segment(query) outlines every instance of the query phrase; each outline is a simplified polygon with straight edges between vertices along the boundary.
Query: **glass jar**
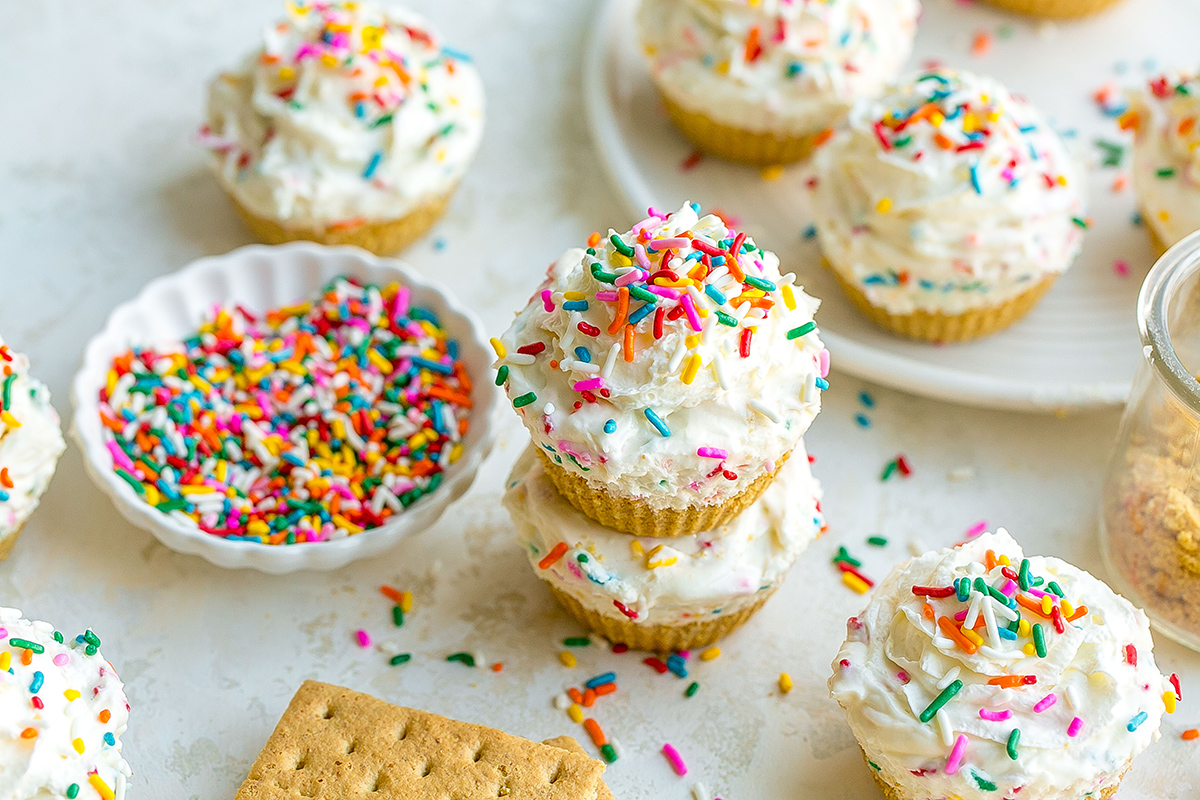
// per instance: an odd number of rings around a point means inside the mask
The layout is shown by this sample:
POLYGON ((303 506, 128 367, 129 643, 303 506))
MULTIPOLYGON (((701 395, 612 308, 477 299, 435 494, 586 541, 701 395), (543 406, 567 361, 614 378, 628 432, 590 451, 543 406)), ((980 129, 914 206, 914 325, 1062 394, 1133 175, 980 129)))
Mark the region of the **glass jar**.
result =
POLYGON ((1116 449, 1109 463, 1103 490, 1100 527, 1102 551, 1115 587, 1146 612, 1160 632, 1200 651, 1200 384, 1195 377, 1200 369, 1200 235, 1197 231, 1170 249, 1153 267, 1140 290, 1137 313, 1144 358, 1139 367, 1121 423, 1116 449))

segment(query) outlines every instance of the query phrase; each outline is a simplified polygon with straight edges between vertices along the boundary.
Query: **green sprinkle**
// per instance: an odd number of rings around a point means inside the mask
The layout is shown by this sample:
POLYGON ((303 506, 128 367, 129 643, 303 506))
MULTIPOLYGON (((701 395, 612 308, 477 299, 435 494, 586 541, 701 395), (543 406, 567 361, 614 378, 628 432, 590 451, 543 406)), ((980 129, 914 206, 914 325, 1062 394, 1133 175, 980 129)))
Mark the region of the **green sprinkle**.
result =
POLYGON ((6 377, 3 383, 2 394, 0 394, 0 409, 7 409, 11 407, 11 388, 17 376, 15 371, 6 377))
POLYGON ((79 790, 79 785, 73 782, 68 788, 66 792, 66 797, 70 800, 74 800, 78 796, 79 790))
POLYGON ((872 761, 868 760, 868 764, 870 768, 876 771, 879 771, 880 769, 879 765, 872 761))
POLYGON ((404 613, 400 606, 393 606, 392 612, 392 616, 395 627, 402 627, 404 623, 404 613))
POLYGON ((651 303, 657 303, 660 297, 639 286, 631 284, 628 287, 630 297, 642 300, 651 303))
POLYGON ((873 546, 882 547, 887 545, 888 541, 885 537, 877 536, 872 536, 867 538, 867 543, 873 546))
POLYGON ((924 723, 928 723, 944 705, 958 693, 963 687, 963 682, 960 680, 955 680, 946 687, 929 705, 919 716, 920 721, 924 723))
POLYGON ((982 577, 976 577, 973 582, 972 586, 975 591, 983 595, 987 595, 988 586, 982 577))
POLYGON ((634 257, 634 249, 628 245, 621 239, 619 235, 615 233, 611 235, 610 240, 613 246, 618 252, 627 257, 634 257))
POLYGON ((377 128, 392 122, 393 118, 392 114, 387 114, 380 117, 371 124, 370 128, 377 128))
POLYGON ((607 743, 600 748, 603 757, 606 762, 610 764, 614 763, 618 758, 615 750, 611 744, 607 743))
POLYGON ((725 312, 718 310, 715 311, 717 318, 720 323, 730 327, 737 327, 737 322, 735 318, 725 312))
POLYGON ((1015 607, 1015 601, 991 585, 985 585, 988 594, 1002 604, 1009 607, 1015 607))
POLYGON ((1060 598, 1065 598, 1065 595, 1060 586, 1054 581, 1050 581, 1047 585, 1048 590, 1060 598))
POLYGON ((405 653, 398 654, 389 659, 389 664, 392 666, 398 666, 408 662, 412 658, 411 654, 405 653))
POLYGON ((1083 229, 1089 229, 1089 224, 1087 220, 1083 218, 1079 217, 1072 217, 1072 222, 1077 226, 1083 229))
POLYGON ((513 399, 512 404, 514 408, 521 408, 531 404, 537 400, 536 394, 532 392, 527 393, 513 399))
POLYGON ((893 460, 886 465, 881 475, 881 481, 887 481, 895 472, 898 468, 897 461, 893 460))
POLYGON ((97 653, 98 649, 95 645, 88 644, 85 648, 85 654, 88 656, 92 656, 97 653))
POLYGON ((844 546, 839 546, 837 553, 832 560, 833 563, 844 562, 856 567, 861 567, 862 563, 850 555, 844 546))
POLYGON ((685 697, 689 698, 695 695, 699 688, 699 682, 692 682, 685 691, 685 697))
POLYGON ((1017 760, 1019 755, 1017 750, 1021 735, 1020 728, 1014 728, 1008 738, 1006 748, 1010 759, 1017 760))
POLYGON ((1103 140, 1097 139, 1094 144, 1105 152, 1102 157, 1102 165, 1108 167, 1119 166, 1122 160, 1125 148, 1121 145, 1103 140))
POLYGON ((14 648, 31 650, 34 654, 40 654, 44 653, 44 647, 38 643, 18 638, 9 638, 9 645, 14 648))
POLYGON ((997 788, 996 784, 985 779, 977 773, 972 770, 971 773, 972 777, 980 788, 981 789, 987 791, 995 791, 997 788))
POLYGON ((590 645, 591 641, 589 637, 568 637, 563 640, 564 647, 585 647, 590 645))
POLYGON ((501 365, 498 370, 495 380, 495 386, 501 386, 505 384, 508 378, 510 371, 508 365, 501 365))
POLYGON ((145 490, 141 482, 136 479, 133 475, 119 467, 115 467, 114 472, 127 483, 139 494, 145 494, 145 490))
POLYGON ((1047 652, 1043 629, 1040 623, 1035 623, 1032 627, 1032 635, 1037 655, 1042 658, 1046 658, 1047 652))
POLYGON ((459 652, 448 656, 446 660, 449 662, 458 662, 470 667, 475 667, 476 664, 474 656, 466 652, 459 652))
POLYGON ((590 270, 593 278, 599 282, 610 284, 614 283, 618 276, 616 273, 605 271, 600 263, 596 262, 591 265, 590 270))
POLYGON ((893 147, 897 148, 901 148, 907 145, 911 142, 911 136, 906 135, 897 139, 893 142, 893 147))
POLYGON ((1174 177, 1176 173, 1176 169, 1171 167, 1167 167, 1156 170, 1157 177, 1164 179, 1174 177))
POLYGON ((1022 561, 1019 567, 1018 578, 1019 585, 1022 591, 1027 591, 1030 587, 1029 565, 1030 563, 1026 557, 1022 561))
POLYGON ((744 283, 765 292, 774 292, 777 288, 775 284, 762 278, 754 276, 746 276, 744 283))
POLYGON ((64 643, 64 639, 62 633, 56 630, 53 634, 53 638, 57 643, 62 644, 64 643))
POLYGON ((811 321, 803 324, 796 328, 792 329, 787 332, 787 340, 793 340, 803 336, 811 332, 816 329, 816 323, 811 321))

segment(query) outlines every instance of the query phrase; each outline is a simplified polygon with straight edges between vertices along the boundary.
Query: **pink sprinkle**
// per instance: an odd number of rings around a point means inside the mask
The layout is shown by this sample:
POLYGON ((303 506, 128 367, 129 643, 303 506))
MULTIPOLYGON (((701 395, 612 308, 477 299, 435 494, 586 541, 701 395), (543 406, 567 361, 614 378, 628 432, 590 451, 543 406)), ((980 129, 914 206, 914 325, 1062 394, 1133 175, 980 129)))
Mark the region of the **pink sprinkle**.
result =
POLYGON ((825 378, 828 376, 830 365, 830 355, 828 349, 823 349, 818 356, 818 361, 820 377, 825 378))
POLYGON ((684 777, 687 773, 687 767, 679 753, 670 743, 664 743, 662 751, 670 763, 676 774, 684 777))
POLYGON ((690 658, 690 650, 680 650, 677 654, 682 658, 686 660, 690 658))
POLYGON ((1012 597, 1017 593, 1018 585, 1010 579, 1006 583, 1000 590, 1004 594, 1007 596, 1012 597))
POLYGON ((911 681, 908 673, 902 670, 896 674, 898 679, 902 684, 906 684, 911 681))
POLYGON ((1083 726, 1083 722, 1081 718, 1075 717, 1070 724, 1067 731, 1069 737, 1076 737, 1082 728, 1083 726))
POLYGON ((684 308, 690 324, 693 329, 698 332, 702 331, 703 327, 700 318, 690 295, 686 294, 681 298, 681 303, 684 308))
POLYGON ((1012 713, 1011 710, 994 711, 982 708, 979 711, 980 718, 990 721, 1003 721, 1012 717, 1012 713))
POLYGON ((597 291, 594 296, 596 300, 606 302, 612 302, 617 300, 619 296, 618 292, 610 291, 597 291))
POLYGON ((672 288, 653 285, 649 285, 645 287, 647 291, 671 299, 678 299, 682 296, 682 292, 672 288))
POLYGON ((355 632, 355 635, 358 645, 363 648, 368 648, 371 644, 371 639, 369 635, 365 630, 360 629, 355 632))
POLYGON ((952 775, 957 772, 962 762, 967 744, 967 740, 965 735, 959 734, 953 746, 947 759, 945 770, 945 774, 952 775))
POLYGON ((59 653, 52 659, 54 664, 60 667, 64 666, 68 663, 69 659, 68 655, 65 653, 59 653))
POLYGON ((1118 259, 1114 262, 1113 269, 1116 274, 1121 277, 1127 277, 1130 273, 1130 266, 1127 261, 1118 259))
POLYGON ((1033 709, 1035 713, 1042 713, 1051 707, 1058 701, 1055 693, 1049 694, 1035 705, 1033 709))
POLYGON ((660 219, 665 219, 669 216, 651 206, 648 208, 647 213, 650 217, 654 217, 660 219))
MULTIPOLYGON (((619 287, 628 285, 643 280, 646 275, 642 270, 636 269, 632 270, 616 278, 613 284, 619 287)), ((635 249, 641 247, 641 245, 635 245, 635 249)))
POLYGON ((127 471, 132 473, 135 469, 134 465, 127 455, 114 441, 110 440, 106 444, 116 464, 127 471))
MULTIPOLYGON (((638 265, 645 270, 650 270, 652 266, 646 254, 645 247, 640 243, 636 243, 633 247, 635 259, 638 265)), ((624 285, 619 283, 616 285, 624 285)))
POLYGON ((0 637, 6 637, 8 633, 6 628, 0 627, 0 637))
POLYGON ((597 390, 603 387, 603 377, 595 377, 579 381, 573 384, 573 389, 578 392, 597 390))
POLYGON ((710 458, 723 460, 728 457, 727 451, 723 449, 710 447, 700 447, 697 451, 697 455, 702 458, 710 458))
POLYGON ((985 520, 981 520, 969 528, 966 532, 966 536, 969 538, 974 538, 985 532, 987 528, 987 523, 985 520))
POLYGON ((655 250, 659 251, 678 248, 686 246, 690 244, 690 240, 684 237, 676 237, 672 238, 651 240, 650 247, 655 250))
POLYGON ((552 312, 556 309, 551 298, 552 293, 548 288, 541 291, 541 297, 543 301, 544 309, 547 312, 552 312))

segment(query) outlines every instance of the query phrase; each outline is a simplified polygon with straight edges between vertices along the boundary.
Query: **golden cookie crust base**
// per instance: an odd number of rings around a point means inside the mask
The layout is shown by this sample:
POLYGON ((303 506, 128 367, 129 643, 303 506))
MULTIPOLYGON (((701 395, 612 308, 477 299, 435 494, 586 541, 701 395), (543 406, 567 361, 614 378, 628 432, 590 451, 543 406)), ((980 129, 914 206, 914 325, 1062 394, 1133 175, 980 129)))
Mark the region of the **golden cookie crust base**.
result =
POLYGON ((706 154, 737 162, 760 166, 768 166, 788 164, 807 158, 815 147, 816 133, 797 136, 779 137, 773 134, 746 131, 717 122, 701 113, 688 111, 680 106, 660 91, 660 95, 672 120, 681 133, 706 154))
POLYGON ((422 204, 403 217, 392 220, 366 222, 350 227, 319 228, 315 227, 289 227, 275 220, 259 216, 245 207, 230 194, 230 199, 245 223, 259 240, 267 244, 281 244, 292 241, 305 240, 327 245, 354 245, 381 256, 392 255, 406 248, 424 235, 442 216, 453 192, 422 204))
POLYGON ((632 649, 655 652, 671 652, 705 647, 725 637, 743 624, 758 611, 773 593, 774 589, 761 591, 753 604, 737 612, 707 618, 677 626, 640 624, 628 619, 607 616, 586 608, 572 596, 547 583, 549 589, 557 601, 578 621, 611 642, 624 644, 632 649))
POLYGON ((6 560, 13 550, 21 532, 23 526, 19 526, 18 528, 0 540, 0 561, 6 560))
POLYGON ((643 500, 620 497, 594 487, 584 478, 558 464, 544 451, 539 448, 538 452, 542 459, 545 473, 558 492, 578 510, 593 520, 608 528, 633 535, 648 537, 673 537, 693 534, 714 529, 730 521, 755 502, 771 483, 791 452, 777 460, 775 472, 763 474, 740 493, 722 503, 690 507, 685 509, 658 509, 643 500))
POLYGON ((1115 4, 1119 0, 985 0, 988 4, 1007 10, 1034 16, 1053 19, 1066 19, 1086 16, 1103 10, 1115 4))
POLYGON ((835 269, 830 268, 844 292, 858 309, 875 324, 897 335, 920 341, 946 343, 969 341, 993 334, 1007 327, 1026 315, 1041 299, 1055 283, 1057 276, 1052 274, 1015 297, 997 306, 970 310, 962 314, 947 314, 919 311, 909 314, 894 314, 872 304, 860 288, 851 284, 835 269))
POLYGON ((307 680, 297 692, 236 795, 236 800, 295 800, 301 797, 317 800, 464 800, 597 800, 604 763, 564 749, 540 744, 482 726, 455 721, 426 712, 401 707, 340 687, 307 680))

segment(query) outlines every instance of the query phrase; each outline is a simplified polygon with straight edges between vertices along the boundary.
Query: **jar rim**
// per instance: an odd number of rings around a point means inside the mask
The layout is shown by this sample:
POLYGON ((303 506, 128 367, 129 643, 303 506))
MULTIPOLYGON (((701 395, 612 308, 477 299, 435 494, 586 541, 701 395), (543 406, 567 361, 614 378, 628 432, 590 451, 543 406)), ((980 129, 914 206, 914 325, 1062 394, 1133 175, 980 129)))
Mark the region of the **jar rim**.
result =
POLYGON ((1148 274, 1139 293, 1137 315, 1140 336, 1146 360, 1152 363, 1159 375, 1180 401, 1192 407, 1200 408, 1200 382, 1184 367, 1175 350, 1169 329, 1167 314, 1169 305, 1184 281, 1200 270, 1200 231, 1196 231, 1178 242, 1159 258, 1148 274))

